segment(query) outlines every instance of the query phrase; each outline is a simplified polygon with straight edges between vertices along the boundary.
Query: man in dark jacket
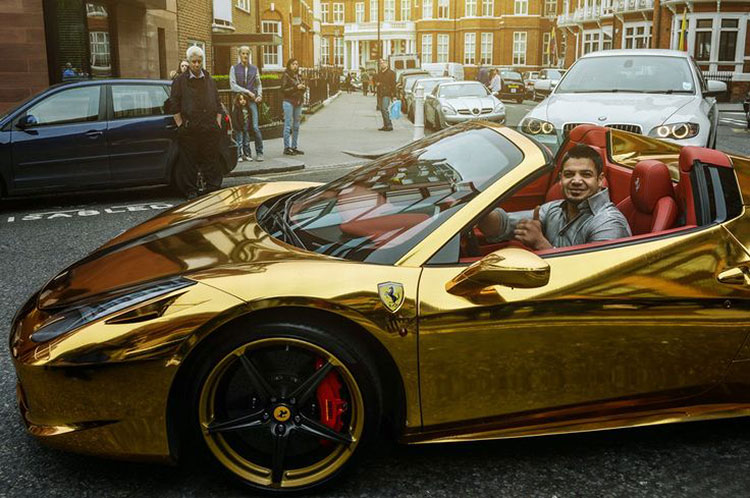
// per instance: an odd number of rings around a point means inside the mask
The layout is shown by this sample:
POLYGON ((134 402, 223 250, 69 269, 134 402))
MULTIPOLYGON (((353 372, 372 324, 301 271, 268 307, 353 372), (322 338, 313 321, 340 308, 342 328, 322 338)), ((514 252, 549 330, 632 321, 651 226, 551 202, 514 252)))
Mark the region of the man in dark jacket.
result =
POLYGON ((387 63, 384 59, 380 59, 379 63, 380 71, 375 77, 377 89, 377 95, 383 120, 383 127, 379 128, 380 131, 392 131, 393 129, 389 114, 389 108, 396 91, 396 77, 394 72, 388 67, 387 63))
POLYGON ((219 161, 219 142, 221 135, 221 104, 215 83, 207 71, 202 68, 204 53, 199 47, 190 47, 187 51, 187 59, 189 63, 189 70, 178 76, 172 83, 169 106, 178 127, 180 155, 174 175, 176 187, 190 200, 203 192, 210 192, 221 188, 222 177, 219 161))

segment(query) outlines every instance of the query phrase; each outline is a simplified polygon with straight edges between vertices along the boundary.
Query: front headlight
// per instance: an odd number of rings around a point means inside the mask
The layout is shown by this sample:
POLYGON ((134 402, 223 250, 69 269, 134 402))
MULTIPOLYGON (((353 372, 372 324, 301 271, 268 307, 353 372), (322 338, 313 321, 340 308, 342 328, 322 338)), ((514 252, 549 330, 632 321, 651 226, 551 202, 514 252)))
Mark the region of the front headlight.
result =
POLYGON ((699 125, 696 123, 683 122, 681 123, 667 124, 656 127, 650 131, 649 136, 665 139, 675 139, 679 140, 692 138, 698 135, 699 131, 699 125))
POLYGON ((143 302, 188 286, 193 285, 197 282, 178 277, 156 283, 99 302, 79 305, 62 310, 48 318, 30 337, 33 342, 39 343, 51 340, 99 319, 143 302))
POLYGON ((535 118, 525 118, 520 125, 522 132, 531 135, 552 135, 556 134, 555 128, 553 124, 547 121, 535 118))
POLYGON ((499 102, 495 105, 493 113, 503 113, 505 112, 505 108, 503 103, 501 102, 499 102))
POLYGON ((456 111, 450 106, 446 104, 443 104, 441 107, 443 114, 449 115, 456 114, 456 111))

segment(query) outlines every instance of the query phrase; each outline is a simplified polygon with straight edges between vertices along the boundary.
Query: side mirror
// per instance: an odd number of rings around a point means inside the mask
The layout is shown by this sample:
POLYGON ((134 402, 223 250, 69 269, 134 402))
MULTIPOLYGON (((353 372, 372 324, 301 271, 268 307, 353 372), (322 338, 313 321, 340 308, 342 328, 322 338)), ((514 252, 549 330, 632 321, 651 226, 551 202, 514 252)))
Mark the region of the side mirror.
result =
POLYGON ((19 129, 24 130, 38 124, 38 121, 35 116, 31 115, 32 114, 27 114, 21 118, 17 121, 16 125, 19 129))
POLYGON ((551 80, 537 80, 534 84, 534 88, 539 91, 550 91, 551 89, 551 80))
POLYGON ((446 292, 457 295, 464 295, 479 291, 487 287, 497 285, 520 288, 535 288, 544 286, 548 283, 550 275, 550 268, 547 262, 532 252, 518 248, 504 248, 490 254, 471 265, 446 284, 446 292))
POLYGON ((704 94, 704 96, 719 96, 727 91, 727 85, 725 82, 714 80, 707 80, 707 90, 704 94))

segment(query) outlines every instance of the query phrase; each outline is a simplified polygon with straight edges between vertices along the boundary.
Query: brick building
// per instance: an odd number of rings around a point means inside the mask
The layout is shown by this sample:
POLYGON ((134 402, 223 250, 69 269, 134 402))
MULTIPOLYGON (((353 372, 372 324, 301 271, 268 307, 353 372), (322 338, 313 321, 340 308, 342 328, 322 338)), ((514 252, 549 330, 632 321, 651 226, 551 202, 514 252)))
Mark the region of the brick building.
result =
POLYGON ((259 34, 279 36, 279 45, 265 45, 260 49, 262 53, 262 65, 264 70, 281 71, 289 58, 293 57, 298 59, 301 67, 313 67, 315 63, 315 46, 314 9, 312 4, 304 0, 273 1, 269 0, 257 0, 259 15, 259 34))

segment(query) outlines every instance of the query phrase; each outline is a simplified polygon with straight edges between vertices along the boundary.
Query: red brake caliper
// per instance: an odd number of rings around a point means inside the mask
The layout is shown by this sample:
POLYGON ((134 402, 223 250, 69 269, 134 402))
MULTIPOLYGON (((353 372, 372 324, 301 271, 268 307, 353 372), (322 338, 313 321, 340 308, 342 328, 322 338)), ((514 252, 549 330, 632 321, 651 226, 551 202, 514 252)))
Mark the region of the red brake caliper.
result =
MULTIPOLYGON (((342 385, 338 375, 335 371, 330 371, 317 387, 316 394, 320 409, 320 419, 321 423, 339 433, 343 425, 342 415, 347 411, 347 402, 340 397, 342 385)), ((316 361, 316 369, 321 368, 324 364, 323 359, 319 358, 316 361)), ((321 439, 321 445, 330 445, 331 441, 321 439)))

